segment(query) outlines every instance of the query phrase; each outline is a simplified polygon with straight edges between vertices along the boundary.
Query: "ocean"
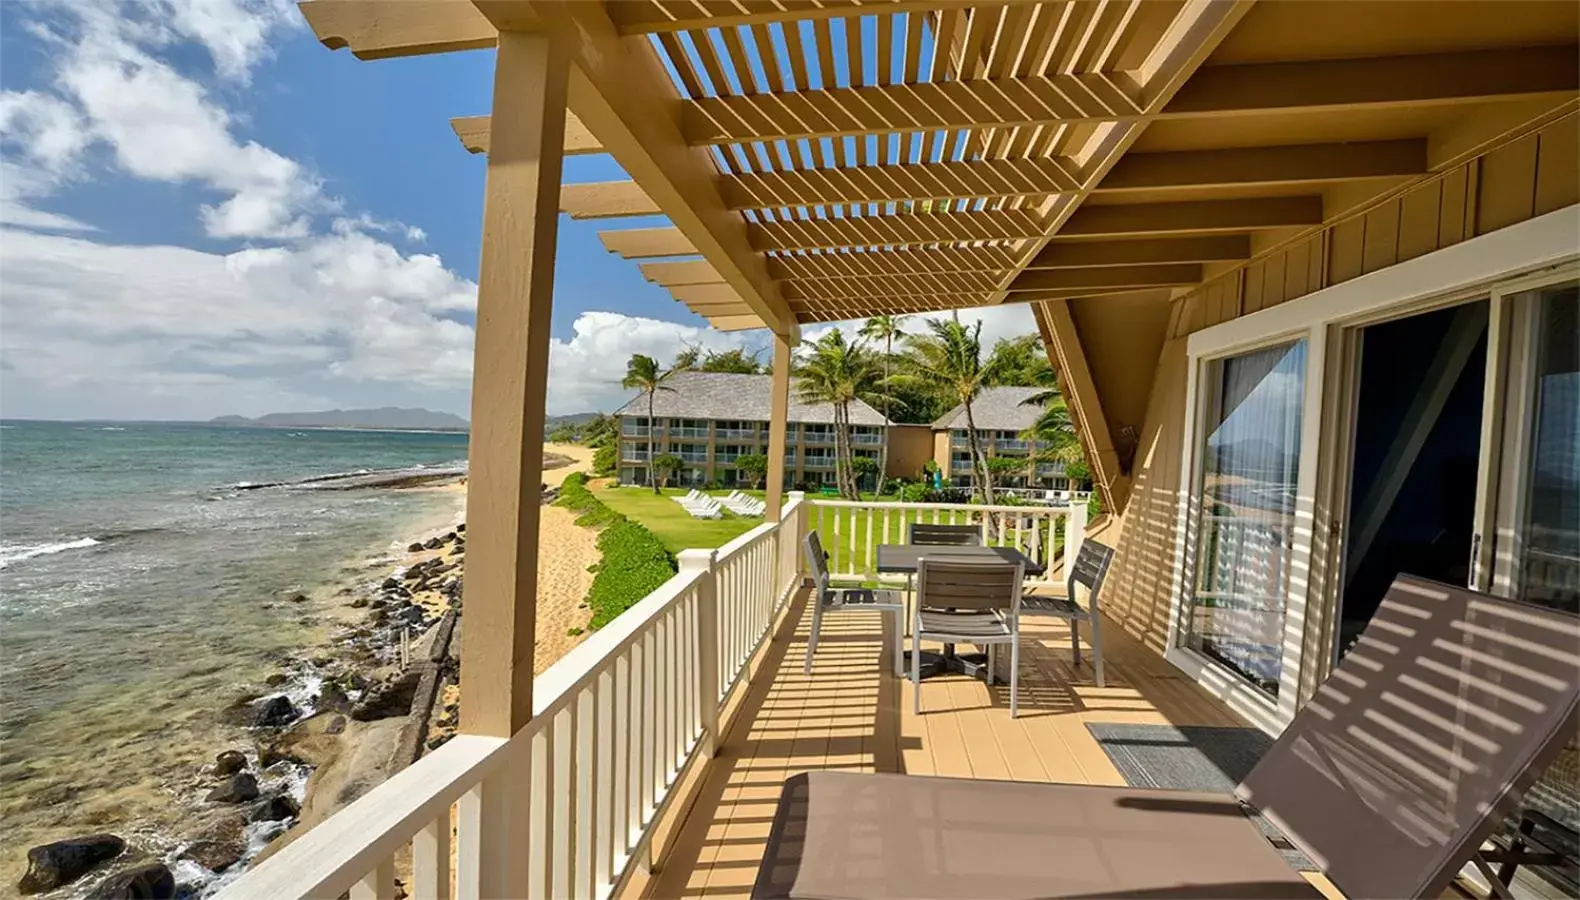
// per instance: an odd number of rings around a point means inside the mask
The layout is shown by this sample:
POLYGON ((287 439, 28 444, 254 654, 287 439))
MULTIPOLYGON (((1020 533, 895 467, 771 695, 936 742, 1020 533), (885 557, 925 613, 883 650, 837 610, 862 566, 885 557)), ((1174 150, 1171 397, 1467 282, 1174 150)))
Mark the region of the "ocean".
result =
POLYGON ((467 438, 463 434, 225 428, 197 424, 0 422, 0 822, 0 895, 11 893, 34 843, 109 830, 151 847, 164 846, 161 831, 179 824, 176 798, 190 792, 201 766, 245 737, 215 716, 222 705, 323 643, 335 622, 323 613, 336 589, 373 577, 413 536, 455 523, 461 512, 461 493, 424 484, 429 478, 463 471, 467 438))

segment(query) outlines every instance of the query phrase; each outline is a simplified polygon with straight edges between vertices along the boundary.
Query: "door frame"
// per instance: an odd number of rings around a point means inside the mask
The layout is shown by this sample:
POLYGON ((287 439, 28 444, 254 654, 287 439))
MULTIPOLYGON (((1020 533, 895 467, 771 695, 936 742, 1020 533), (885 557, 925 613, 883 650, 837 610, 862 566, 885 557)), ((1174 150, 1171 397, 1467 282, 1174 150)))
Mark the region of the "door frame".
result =
MULTIPOLYGON (((1330 577, 1335 558, 1341 559, 1344 518, 1335 516, 1334 491, 1340 471, 1339 424, 1353 405, 1352 379, 1335 378, 1356 355, 1345 344, 1341 330, 1490 296, 1532 289, 1526 284, 1559 282, 1580 267, 1580 205, 1573 205, 1202 330, 1187 338, 1186 395, 1166 659, 1255 725, 1274 735, 1283 729, 1331 668, 1334 579, 1330 577), (1183 645, 1182 623, 1193 591, 1202 456, 1197 445, 1204 432, 1207 405, 1202 395, 1206 366, 1214 360, 1302 337, 1308 341, 1291 576, 1286 603, 1285 642, 1278 697, 1269 697, 1219 663, 1183 645)), ((1489 337, 1488 361, 1504 356, 1505 328, 1500 323, 1489 337)), ((1507 302, 1495 301, 1493 313, 1507 315, 1507 302)), ((1478 503, 1490 502, 1478 489, 1478 503)))

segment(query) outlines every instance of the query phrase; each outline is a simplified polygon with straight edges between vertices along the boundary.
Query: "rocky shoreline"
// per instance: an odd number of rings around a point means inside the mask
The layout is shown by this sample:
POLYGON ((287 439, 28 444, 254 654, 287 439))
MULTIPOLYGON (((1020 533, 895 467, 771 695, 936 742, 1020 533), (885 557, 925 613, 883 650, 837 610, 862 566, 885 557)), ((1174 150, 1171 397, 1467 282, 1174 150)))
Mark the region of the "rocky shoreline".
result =
POLYGON ((240 732, 208 762, 195 761, 192 781, 172 788, 172 801, 182 808, 184 825, 176 834, 153 836, 143 833, 82 835, 30 848, 27 869, 14 882, 17 892, 110 900, 121 898, 194 897, 210 894, 299 831, 334 812, 453 734, 458 715, 456 706, 435 708, 434 700, 458 679, 458 624, 465 546, 465 524, 456 524, 411 543, 392 569, 387 561, 351 583, 329 588, 321 599, 294 592, 270 601, 331 622, 325 642, 282 660, 279 669, 217 710, 218 721, 240 732), (414 716, 414 697, 426 690, 430 698, 414 716))
MULTIPOLYGON (((103 900, 207 896, 454 735, 459 724, 459 657, 466 532, 464 522, 427 531, 399 552, 359 567, 358 577, 312 596, 295 592, 270 600, 329 624, 326 640, 281 660, 279 669, 233 698, 216 712, 220 722, 239 731, 210 761, 194 761, 195 777, 172 790, 172 801, 182 809, 184 825, 175 834, 88 834, 30 848, 27 871, 14 883, 20 893, 103 900)), ((570 465, 572 459, 546 455, 545 467, 570 465)))

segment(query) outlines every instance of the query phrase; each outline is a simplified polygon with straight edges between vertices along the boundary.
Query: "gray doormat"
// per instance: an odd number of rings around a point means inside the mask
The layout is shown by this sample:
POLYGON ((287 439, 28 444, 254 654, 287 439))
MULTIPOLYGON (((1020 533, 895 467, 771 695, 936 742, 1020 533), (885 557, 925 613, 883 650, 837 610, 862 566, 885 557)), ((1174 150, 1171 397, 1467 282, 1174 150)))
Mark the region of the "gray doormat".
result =
MULTIPOLYGON (((1230 794, 1272 745, 1274 740, 1257 729, 1195 726, 1173 726, 1087 723, 1087 728, 1131 787, 1230 794)), ((1260 830, 1270 838, 1283 857, 1294 869, 1311 871, 1319 868, 1290 844, 1274 826, 1259 815, 1251 815, 1260 830)))

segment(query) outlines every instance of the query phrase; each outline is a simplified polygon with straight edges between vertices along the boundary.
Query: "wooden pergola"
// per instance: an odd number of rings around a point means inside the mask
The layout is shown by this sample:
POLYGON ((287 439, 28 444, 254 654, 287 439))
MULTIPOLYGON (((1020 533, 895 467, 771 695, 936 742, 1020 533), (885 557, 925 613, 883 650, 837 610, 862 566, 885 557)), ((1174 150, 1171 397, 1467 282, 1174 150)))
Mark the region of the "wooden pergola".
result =
POLYGON ((776 336, 769 511, 779 509, 790 354, 803 324, 1011 303, 1032 303, 1100 487, 1122 508, 1123 467, 1091 372, 1095 338, 1072 315, 1072 303, 1104 297, 1107 335, 1125 333, 1125 316, 1168 309, 1171 299, 1384 194, 1460 164, 1537 119, 1573 112, 1580 76, 1572 2, 1459 3, 1440 16, 1433 4, 1214 0, 1066 0, 963 3, 937 0, 313 0, 300 6, 323 43, 371 59, 498 47, 492 114, 452 120, 464 146, 488 156, 473 398, 463 731, 508 737, 530 719, 539 485, 557 214, 589 219, 665 215, 668 227, 605 231, 602 242, 719 330, 767 328, 776 336), (610 153, 630 181, 562 185, 563 155, 610 153))

